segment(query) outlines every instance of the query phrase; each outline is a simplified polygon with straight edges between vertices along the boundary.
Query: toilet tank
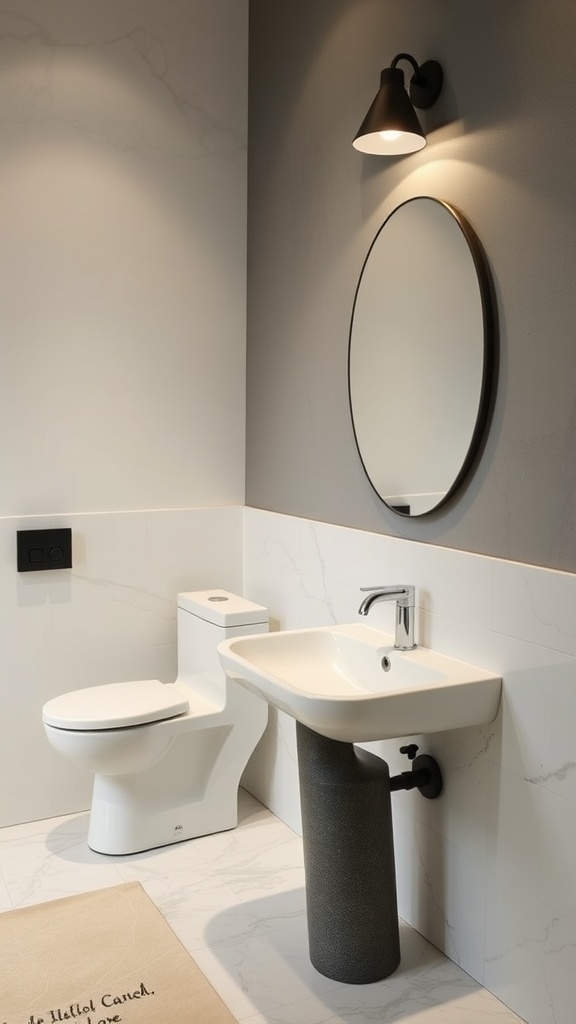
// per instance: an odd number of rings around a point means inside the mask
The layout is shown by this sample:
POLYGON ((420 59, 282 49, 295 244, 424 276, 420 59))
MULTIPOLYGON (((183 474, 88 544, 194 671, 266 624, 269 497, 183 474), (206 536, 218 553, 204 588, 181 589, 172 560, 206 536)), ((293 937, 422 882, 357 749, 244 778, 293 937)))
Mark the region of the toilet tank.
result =
POLYGON ((217 653, 217 645, 220 641, 242 635, 269 632, 269 614, 266 608, 225 590, 213 589, 202 591, 179 593, 178 598, 177 625, 178 629, 178 679, 183 682, 188 677, 200 674, 208 674, 224 688, 224 675, 217 653))

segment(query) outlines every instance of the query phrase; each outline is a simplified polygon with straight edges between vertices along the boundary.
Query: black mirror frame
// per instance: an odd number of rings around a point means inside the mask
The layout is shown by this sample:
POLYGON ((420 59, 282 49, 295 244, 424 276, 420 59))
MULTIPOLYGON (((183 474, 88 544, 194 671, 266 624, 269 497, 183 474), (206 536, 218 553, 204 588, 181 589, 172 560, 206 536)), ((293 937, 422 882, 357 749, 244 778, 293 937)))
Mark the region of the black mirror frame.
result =
POLYGON ((450 203, 435 197, 418 195, 405 200, 393 209, 375 235, 363 263, 355 291, 350 322, 348 343, 347 378, 350 415, 356 448, 365 474, 374 492, 387 508, 403 518, 414 519, 433 514, 450 500, 460 488, 480 454, 486 437, 493 410, 496 395, 498 366, 498 338, 495 300, 493 282, 484 250, 475 231, 461 211, 450 203), (401 507, 389 505, 372 480, 363 458, 355 426, 351 387, 351 352, 355 310, 364 272, 373 250, 382 232, 393 215, 404 206, 419 199, 430 200, 442 206, 456 221, 468 245, 473 261, 478 281, 483 321, 483 369, 477 413, 470 441, 459 471, 452 484, 437 504, 421 513, 413 514, 401 507))

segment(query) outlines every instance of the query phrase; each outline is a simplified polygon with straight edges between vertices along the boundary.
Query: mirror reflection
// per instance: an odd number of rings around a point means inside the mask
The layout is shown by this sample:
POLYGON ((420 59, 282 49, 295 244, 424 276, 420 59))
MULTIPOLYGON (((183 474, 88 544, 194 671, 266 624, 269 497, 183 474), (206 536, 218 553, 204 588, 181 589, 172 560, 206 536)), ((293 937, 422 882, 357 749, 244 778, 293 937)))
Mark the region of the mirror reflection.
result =
POLYGON ((493 316, 488 272, 480 243, 464 216, 447 202, 419 196, 398 206, 379 230, 367 256, 358 283, 351 320, 349 351, 349 396, 356 443, 368 479, 385 504, 403 516, 419 516, 438 508, 451 496, 462 481, 478 448, 487 417, 494 345, 493 316))

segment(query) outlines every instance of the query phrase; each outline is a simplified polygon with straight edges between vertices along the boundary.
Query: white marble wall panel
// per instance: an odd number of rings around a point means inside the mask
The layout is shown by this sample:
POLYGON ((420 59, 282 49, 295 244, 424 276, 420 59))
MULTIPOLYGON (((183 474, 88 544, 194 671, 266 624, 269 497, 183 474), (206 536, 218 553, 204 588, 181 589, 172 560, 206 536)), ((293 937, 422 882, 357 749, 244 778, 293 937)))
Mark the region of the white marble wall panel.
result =
POLYGON ((186 507, 241 503, 244 497, 247 62, 248 0, 20 0, 0 10, 0 328, 9 343, 3 347, 0 386, 0 515, 186 507))
MULTIPOLYGON (((361 586, 411 582, 417 589, 417 635, 421 643, 495 671, 503 676, 503 696, 497 720, 489 726, 415 738, 423 749, 437 757, 443 769, 444 791, 439 801, 426 801, 416 792, 393 794, 400 914, 531 1024, 571 1024, 576 1003, 576 670, 576 576, 252 509, 244 510, 244 593, 267 604, 278 629, 356 620, 361 586)), ((293 725, 280 713, 271 717, 267 733, 250 767, 250 786, 292 827, 299 828, 297 763, 293 725)), ((392 772, 407 769, 396 742, 369 745, 388 760, 392 772)), ((377 603, 370 612, 370 623, 388 631, 393 630, 393 606, 377 603)))
POLYGON ((85 808, 89 805, 92 779, 56 755, 46 741, 41 724, 41 707, 46 700, 68 690, 109 682, 154 677, 169 681, 176 676, 176 595, 180 591, 220 587, 241 593, 242 583, 241 552, 242 508, 234 506, 220 508, 0 519, 0 691, 2 702, 0 721, 0 826, 85 808), (73 535, 73 569, 17 574, 16 567, 16 530, 69 526, 73 535))

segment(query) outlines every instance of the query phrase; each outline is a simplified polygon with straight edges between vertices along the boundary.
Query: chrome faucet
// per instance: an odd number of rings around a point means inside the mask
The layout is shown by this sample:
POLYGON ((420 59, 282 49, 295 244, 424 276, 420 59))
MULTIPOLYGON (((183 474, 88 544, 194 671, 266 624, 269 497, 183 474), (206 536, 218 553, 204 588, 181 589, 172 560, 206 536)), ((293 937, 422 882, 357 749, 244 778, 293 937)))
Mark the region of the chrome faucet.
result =
POLYGON ((367 615, 372 604, 379 599, 387 601, 396 600, 396 619, 394 648, 404 651, 416 649, 417 645, 414 641, 415 586, 410 585, 400 586, 368 587, 359 588, 363 592, 368 592, 368 596, 363 599, 358 611, 362 615, 367 615))

